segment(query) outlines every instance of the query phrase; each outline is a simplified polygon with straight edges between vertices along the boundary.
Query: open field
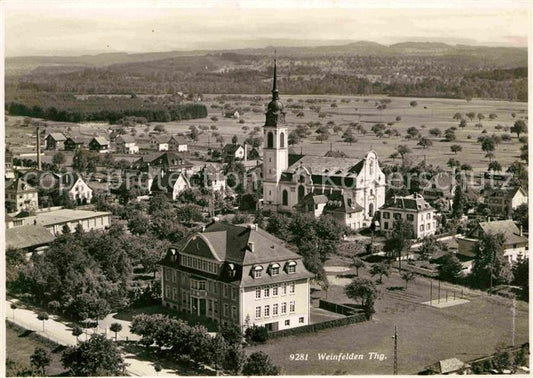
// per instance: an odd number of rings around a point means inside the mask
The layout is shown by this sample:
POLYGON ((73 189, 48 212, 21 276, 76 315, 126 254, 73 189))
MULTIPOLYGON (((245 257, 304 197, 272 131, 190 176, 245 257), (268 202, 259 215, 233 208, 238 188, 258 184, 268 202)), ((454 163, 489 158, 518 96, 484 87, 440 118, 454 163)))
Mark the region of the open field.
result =
MULTIPOLYGON (((261 350, 269 354, 274 363, 282 367, 284 374, 302 375, 307 374, 393 374, 393 343, 394 325, 398 326, 398 364, 399 374, 415 374, 426 366, 446 358, 456 357, 462 360, 469 360, 494 353, 496 345, 501 342, 510 346, 512 338, 512 325, 511 300, 496 296, 489 297, 481 292, 463 289, 468 303, 442 308, 431 307, 421 303, 429 300, 430 280, 418 277, 409 284, 407 291, 387 289, 406 285, 395 271, 389 278, 385 277, 376 306, 376 313, 371 321, 321 331, 315 334, 307 334, 282 338, 270 341, 266 344, 247 348, 248 353, 261 350), (319 360, 318 353, 353 353, 365 355, 364 359, 355 361, 333 361, 319 360), (296 353, 308 354, 308 361, 290 361, 290 355, 296 353), (385 355, 386 360, 368 359, 370 351, 385 355)), ((516 346, 528 341, 528 303, 517 301, 515 336, 516 346)), ((328 300, 340 303, 354 303, 343 294, 343 287, 332 285, 328 293, 328 300)), ((460 294, 460 287, 442 283, 441 288, 441 301, 445 302, 446 290, 451 301, 455 287, 457 298, 460 294)), ((437 302, 437 283, 433 281, 433 300, 437 302)), ((311 296, 324 298, 326 293, 316 292, 311 296)), ((368 277, 367 269, 360 269, 360 276, 368 277)))
MULTIPOLYGON (((470 101, 450 99, 388 97, 391 101, 384 110, 376 110, 375 102, 386 96, 294 96, 284 95, 281 87, 281 100, 286 106, 286 123, 290 132, 300 124, 311 122, 320 122, 324 125, 331 121, 345 129, 352 122, 360 122, 368 132, 365 136, 355 133, 358 142, 349 145, 341 140, 342 131, 335 135, 330 128, 330 139, 322 143, 315 140, 317 133, 310 136, 294 147, 295 151, 315 155, 323 155, 330 149, 342 151, 351 157, 361 158, 369 149, 375 149, 383 162, 391 162, 390 155, 399 144, 408 145, 413 152, 408 156, 415 164, 425 158, 428 164, 444 167, 449 158, 457 158, 462 163, 471 164, 475 170, 484 171, 489 163, 476 139, 486 130, 488 135, 510 133, 494 129, 498 125, 511 127, 515 120, 526 117, 527 103, 474 99, 470 101), (457 112, 466 113, 470 112, 481 113, 486 117, 481 122, 476 117, 473 121, 468 120, 467 126, 456 130, 457 141, 445 142, 438 138, 431 137, 434 146, 425 149, 417 145, 417 139, 405 140, 406 130, 413 126, 418 128, 422 136, 429 136, 428 131, 432 128, 437 128, 442 131, 459 123, 451 118, 457 112), (395 123, 390 128, 398 130, 402 137, 384 137, 379 139, 369 130, 375 123, 395 123), (449 150, 452 144, 462 145, 463 151, 456 156, 449 150), (321 107, 321 112, 326 114, 325 118, 319 118, 318 113, 308 108, 313 105, 321 107), (306 99, 326 99, 327 101, 313 104, 305 103, 306 99), (290 104, 304 105, 303 109, 287 109, 290 104), (489 113, 496 113, 497 119, 489 120, 489 113), (301 110, 305 117, 296 117, 296 113, 301 110), (409 106, 411 101, 417 101, 418 105, 414 107, 409 106), (475 126, 479 121, 483 125, 482 129, 475 126), (330 107, 334 100, 337 107, 330 107), (397 116, 401 116, 401 121, 396 121, 397 116), (341 102, 342 98, 351 102, 341 102)), ((165 123, 166 131, 172 133, 187 133, 190 126, 216 125, 217 130, 224 138, 224 143, 230 143, 232 135, 237 135, 242 143, 252 129, 264 125, 264 116, 262 104, 269 102, 269 96, 262 96, 260 101, 254 102, 253 96, 242 96, 249 100, 228 100, 221 103, 216 95, 206 95, 204 100, 209 112, 208 118, 165 123), (245 107, 254 108, 261 108, 261 112, 248 111, 241 116, 245 123, 241 124, 238 119, 224 118, 220 109, 225 104, 230 104, 231 108, 245 107), (210 119, 214 116, 218 117, 218 122, 210 119), (214 103, 220 108, 211 108, 214 103), (242 126, 247 126, 249 130, 243 130, 242 126)), ((8 117, 6 124, 6 141, 11 144, 30 146, 31 140, 31 129, 13 125, 23 117, 8 117)), ((519 142, 514 134, 512 141, 500 143, 495 150, 495 159, 506 169, 511 162, 519 159, 519 142)), ((88 135, 106 132, 107 124, 86 124, 80 125, 48 121, 48 129, 56 131, 65 130, 70 126, 73 132, 88 135)), ((191 149, 208 147, 217 145, 210 131, 200 135, 200 140, 191 144, 191 149)), ((145 126, 136 126, 137 136, 145 134, 145 126)))
POLYGON ((30 357, 34 352, 35 348, 39 347, 43 348, 49 352, 52 360, 50 365, 46 370, 47 376, 54 376, 62 373, 66 370, 62 367, 60 359, 62 347, 55 347, 50 343, 45 342, 30 331, 26 331, 19 327, 6 322, 6 346, 7 358, 13 361, 26 369, 30 369, 30 357))

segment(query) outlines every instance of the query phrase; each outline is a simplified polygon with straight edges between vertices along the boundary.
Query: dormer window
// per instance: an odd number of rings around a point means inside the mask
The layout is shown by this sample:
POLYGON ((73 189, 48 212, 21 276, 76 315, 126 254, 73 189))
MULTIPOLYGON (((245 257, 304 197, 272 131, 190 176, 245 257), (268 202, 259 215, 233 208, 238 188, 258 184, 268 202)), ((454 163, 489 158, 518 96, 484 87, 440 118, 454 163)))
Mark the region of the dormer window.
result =
POLYGON ((295 261, 291 261, 287 263, 287 272, 288 274, 292 274, 296 272, 296 265, 297 265, 295 261))
POLYGON ((258 265, 253 268, 253 276, 255 279, 260 278, 261 278, 262 274, 263 267, 258 265))
POLYGON ((280 265, 276 263, 273 263, 270 268, 270 272, 271 276, 274 276, 279 275, 280 265))

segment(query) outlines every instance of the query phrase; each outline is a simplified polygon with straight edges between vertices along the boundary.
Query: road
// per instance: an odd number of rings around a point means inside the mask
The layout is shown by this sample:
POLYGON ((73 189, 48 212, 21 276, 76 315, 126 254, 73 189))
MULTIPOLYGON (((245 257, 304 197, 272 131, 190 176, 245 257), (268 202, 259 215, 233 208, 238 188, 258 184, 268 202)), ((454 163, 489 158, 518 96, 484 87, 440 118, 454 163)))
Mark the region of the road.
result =
MULTIPOLYGON (((13 315, 13 311, 10 307, 12 303, 17 303, 17 300, 6 300, 6 318, 16 324, 26 329, 31 330, 59 344, 67 346, 73 346, 77 344, 76 337, 72 335, 72 327, 63 322, 59 321, 54 315, 49 315, 49 320, 44 322, 44 332, 43 329, 43 322, 37 319, 38 313, 32 310, 27 309, 21 306, 15 310, 13 315)), ((129 353, 123 352, 122 354, 127 367, 127 374, 134 376, 176 376, 176 371, 172 369, 163 369, 158 373, 155 371, 153 362, 139 359, 136 356, 129 353)), ((128 322, 120 321, 123 325, 124 330, 120 333, 123 339, 127 336, 131 339, 129 331, 129 326, 128 322)), ((111 322, 118 322, 109 315, 107 318, 101 321, 100 327, 108 327, 111 322)), ((108 331, 107 336, 114 339, 114 333, 108 331)), ((80 336, 80 341, 90 336, 86 334, 80 336)))

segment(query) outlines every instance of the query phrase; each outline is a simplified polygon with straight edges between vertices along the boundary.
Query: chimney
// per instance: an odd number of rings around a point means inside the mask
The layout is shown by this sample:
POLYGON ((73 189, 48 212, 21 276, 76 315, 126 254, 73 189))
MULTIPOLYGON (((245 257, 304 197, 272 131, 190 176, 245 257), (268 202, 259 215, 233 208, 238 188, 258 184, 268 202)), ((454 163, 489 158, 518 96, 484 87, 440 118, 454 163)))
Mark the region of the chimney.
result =
POLYGON ((41 168, 41 159, 40 140, 40 129, 38 125, 36 130, 37 136, 37 161, 38 169, 40 172, 41 168))

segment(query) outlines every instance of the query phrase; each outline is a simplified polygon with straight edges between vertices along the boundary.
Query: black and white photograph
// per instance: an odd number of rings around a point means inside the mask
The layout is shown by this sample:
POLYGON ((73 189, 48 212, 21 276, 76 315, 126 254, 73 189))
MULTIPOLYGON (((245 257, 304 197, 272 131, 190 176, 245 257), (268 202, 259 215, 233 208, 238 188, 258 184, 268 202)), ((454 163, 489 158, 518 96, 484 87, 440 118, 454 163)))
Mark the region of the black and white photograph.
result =
POLYGON ((455 375, 530 374, 529 280, 528 65, 532 10, 530 0, 332 0, 138 1, 6 0, 0 2, 1 131, 4 202, 1 275, 0 376, 216 376, 455 375))

